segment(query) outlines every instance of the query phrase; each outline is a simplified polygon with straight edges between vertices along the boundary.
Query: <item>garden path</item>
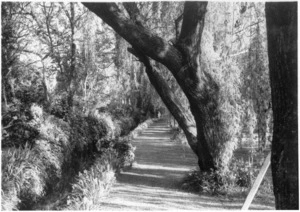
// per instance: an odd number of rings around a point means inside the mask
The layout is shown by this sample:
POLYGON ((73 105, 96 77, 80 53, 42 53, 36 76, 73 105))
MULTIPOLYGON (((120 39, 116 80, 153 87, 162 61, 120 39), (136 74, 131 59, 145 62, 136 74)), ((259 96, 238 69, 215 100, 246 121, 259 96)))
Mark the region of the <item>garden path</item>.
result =
MULTIPOLYGON (((197 160, 190 148, 180 143, 174 142, 170 139, 172 135, 166 119, 161 119, 156 121, 132 141, 133 145, 136 146, 136 153, 135 161, 131 169, 123 171, 118 175, 117 180, 110 193, 103 201, 101 205, 101 210, 191 210, 206 209, 204 210, 217 209, 241 209, 244 199, 242 196, 232 197, 201 195, 187 192, 180 189, 180 183, 184 176, 191 170, 197 168, 197 160)), ((274 207, 259 201, 251 205, 250 209, 271 209, 274 207)))

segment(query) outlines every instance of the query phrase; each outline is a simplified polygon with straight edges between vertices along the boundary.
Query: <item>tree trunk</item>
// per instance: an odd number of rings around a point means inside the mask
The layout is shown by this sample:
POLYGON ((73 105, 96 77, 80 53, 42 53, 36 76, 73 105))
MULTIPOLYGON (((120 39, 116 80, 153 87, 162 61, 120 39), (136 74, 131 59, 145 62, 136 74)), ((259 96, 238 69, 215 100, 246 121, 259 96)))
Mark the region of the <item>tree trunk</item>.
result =
POLYGON ((298 158, 298 135, 297 112, 297 2, 275 2, 277 3, 268 2, 266 5, 266 16, 267 26, 268 46, 269 64, 272 99, 274 127, 273 128, 272 155, 271 161, 276 209, 299 209, 298 158))
MULTIPOLYGON (((207 2, 186 2, 184 10, 182 28, 177 44, 172 45, 141 25, 141 19, 137 7, 130 7, 129 15, 133 19, 128 19, 118 7, 115 3, 83 3, 87 8, 93 12, 109 25, 120 35, 131 44, 134 49, 166 66, 171 72, 189 100, 191 111, 195 119, 197 128, 197 150, 199 161, 199 166, 202 171, 209 171, 216 168, 217 164, 224 167, 229 160, 223 160, 222 155, 227 151, 223 151, 226 147, 225 143, 230 141, 230 137, 226 130, 222 121, 218 103, 219 95, 219 88, 217 84, 210 75, 210 74, 201 69, 200 58, 201 51, 200 46, 201 39, 207 2)), ((127 3, 133 6, 136 3, 127 3)))
POLYGON ((75 65, 76 63, 76 46, 74 42, 75 28, 75 16, 74 3, 71 2, 70 5, 70 15, 69 19, 71 31, 71 40, 70 44, 71 58, 69 70, 69 75, 68 100, 68 104, 70 110, 73 106, 73 100, 75 92, 76 86, 75 87, 76 69, 75 65))
POLYGON ((151 83, 155 89, 170 112, 177 121, 180 127, 184 132, 186 136, 188 142, 190 146, 194 153, 198 156, 197 143, 197 135, 195 125, 193 120, 189 120, 188 116, 185 113, 183 108, 178 104, 175 103, 178 101, 175 96, 166 82, 156 69, 150 63, 149 59, 144 55, 140 54, 134 50, 130 49, 128 50, 139 58, 144 64, 146 68, 146 72, 148 76, 151 83))
POLYGON ((8 106, 7 100, 5 87, 3 81, 2 83, 2 114, 5 114, 7 112, 8 106))

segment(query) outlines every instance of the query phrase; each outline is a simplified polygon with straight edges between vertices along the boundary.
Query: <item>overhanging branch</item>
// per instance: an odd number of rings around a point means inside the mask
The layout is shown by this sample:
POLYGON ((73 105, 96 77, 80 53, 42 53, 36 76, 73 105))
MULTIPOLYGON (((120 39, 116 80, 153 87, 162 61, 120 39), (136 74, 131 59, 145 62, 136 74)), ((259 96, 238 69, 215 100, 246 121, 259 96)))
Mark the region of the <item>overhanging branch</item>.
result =
POLYGON ((145 18, 141 16, 143 15, 141 15, 136 3, 134 2, 124 2, 123 5, 124 7, 128 13, 131 19, 137 23, 137 24, 142 25, 144 19, 145 18))
MULTIPOLYGON (((134 49, 137 49, 147 56, 165 65, 170 70, 176 74, 176 71, 179 71, 181 66, 181 54, 175 47, 171 45, 165 40, 153 33, 142 25, 137 23, 133 20, 127 18, 115 3, 83 3, 89 10, 93 12, 105 22, 109 25, 121 36, 132 45, 134 49)), ((131 16, 132 17, 135 15, 132 9, 131 16)))

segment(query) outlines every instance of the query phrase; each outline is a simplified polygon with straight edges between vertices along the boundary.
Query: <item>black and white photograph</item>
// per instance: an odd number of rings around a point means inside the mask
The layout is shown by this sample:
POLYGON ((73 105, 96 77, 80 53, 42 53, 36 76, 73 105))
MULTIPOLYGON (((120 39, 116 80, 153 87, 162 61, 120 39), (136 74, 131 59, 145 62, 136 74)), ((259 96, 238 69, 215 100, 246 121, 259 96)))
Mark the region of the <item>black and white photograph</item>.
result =
POLYGON ((1 211, 23 210, 80 211, 137 211, 281 210, 299 210, 298 105, 298 1, 249 1, 99 1, 1 1, 1 211))

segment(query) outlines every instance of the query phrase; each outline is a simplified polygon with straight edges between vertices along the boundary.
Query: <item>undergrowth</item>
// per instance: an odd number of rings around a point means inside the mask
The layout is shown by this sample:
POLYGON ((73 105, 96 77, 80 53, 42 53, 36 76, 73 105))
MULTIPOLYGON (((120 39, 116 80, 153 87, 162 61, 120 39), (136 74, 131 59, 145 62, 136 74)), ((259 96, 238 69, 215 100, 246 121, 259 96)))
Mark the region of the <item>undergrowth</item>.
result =
POLYGON ((1 204, 2 210, 15 210, 19 208, 19 203, 23 202, 23 207, 26 208, 30 207, 30 205, 38 201, 40 197, 44 194, 45 190, 46 181, 48 176, 46 172, 46 168, 41 159, 39 153, 35 150, 30 149, 27 145, 23 148, 19 148, 15 149, 13 148, 2 150, 2 196, 1 194, 2 199, 1 204), (28 205, 24 205, 25 203, 28 205))
MULTIPOLYGON (((225 172, 214 171, 208 172, 193 171, 187 175, 184 179, 182 183, 182 188, 189 191, 193 192, 202 193, 207 193, 213 195, 219 194, 224 195, 230 194, 236 192, 241 192, 248 191, 251 187, 260 170, 260 166, 252 163, 248 161, 244 161, 243 159, 233 159, 228 170, 225 172)), ((261 192, 269 193, 272 192, 272 184, 268 178, 265 178, 261 185, 261 192)))
POLYGON ((93 210, 100 209, 101 202, 104 197, 108 194, 115 180, 115 173, 113 167, 112 161, 113 155, 107 156, 109 155, 105 154, 98 158, 97 159, 94 164, 91 168, 80 173, 76 179, 76 183, 72 184, 72 191, 69 195, 67 199, 67 210, 93 210))
MULTIPOLYGON (((80 179, 90 184, 95 179, 95 190, 98 185, 108 185, 112 183, 106 176, 111 176, 111 171, 119 170, 126 166, 130 166, 134 158, 134 149, 130 143, 130 137, 119 138, 121 132, 116 131, 117 125, 108 114, 87 115, 89 116, 60 113, 60 118, 45 113, 41 107, 36 104, 31 105, 24 113, 19 107, 20 104, 16 104, 18 107, 11 107, 2 121, 2 125, 7 126, 2 132, 2 137, 6 138, 2 146, 2 173, 1 210, 7 210, 30 209, 47 199, 49 194, 53 194, 67 190, 73 190, 80 179), (18 126, 23 131, 17 131, 18 126), (20 124, 27 127, 22 128, 20 124), (110 168, 106 165, 109 164, 110 168)), ((128 119, 123 125, 127 127, 124 132, 127 132, 138 124, 128 119)), ((95 195, 99 191, 93 191, 95 195)))
MULTIPOLYGON (((101 156, 97 158, 92 166, 79 174, 72 186, 72 190, 67 199, 67 205, 65 208, 69 210, 97 210, 101 209, 101 203, 104 197, 106 197, 115 181, 115 173, 117 173, 123 168, 131 166, 134 159, 134 154, 135 148, 131 145, 130 140, 130 135, 125 137, 112 139, 110 140, 103 140, 97 144, 97 148, 101 156)), ((134 131, 140 130, 140 128, 136 128, 134 131)), ((143 126, 147 125, 148 122, 143 125, 143 126)))

